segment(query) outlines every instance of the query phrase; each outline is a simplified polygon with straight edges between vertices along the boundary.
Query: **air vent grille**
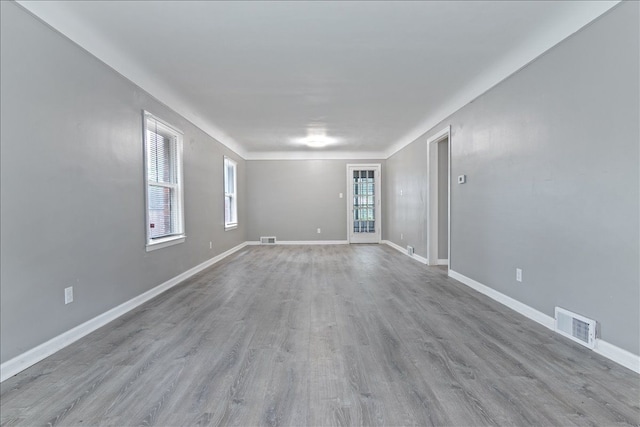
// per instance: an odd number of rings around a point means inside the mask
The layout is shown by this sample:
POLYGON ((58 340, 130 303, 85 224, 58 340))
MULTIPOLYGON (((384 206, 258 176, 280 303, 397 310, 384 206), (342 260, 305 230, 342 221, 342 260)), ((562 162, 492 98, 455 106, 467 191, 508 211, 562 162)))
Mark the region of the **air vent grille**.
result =
POLYGON ((581 344, 593 349, 595 347, 596 329, 596 321, 582 316, 559 307, 555 307, 555 328, 557 332, 581 344))
POLYGON ((276 237, 274 236, 270 236, 272 237, 260 237, 260 243, 263 244, 276 244, 276 237))

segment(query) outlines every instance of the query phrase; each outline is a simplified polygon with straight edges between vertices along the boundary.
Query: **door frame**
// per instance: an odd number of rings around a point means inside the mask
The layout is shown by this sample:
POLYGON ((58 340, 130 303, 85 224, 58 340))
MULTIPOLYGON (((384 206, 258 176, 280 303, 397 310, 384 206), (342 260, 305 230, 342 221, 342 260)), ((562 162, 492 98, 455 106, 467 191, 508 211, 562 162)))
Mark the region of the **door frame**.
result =
POLYGON ((346 193, 347 197, 346 205, 347 215, 347 240, 350 245, 351 243, 351 230, 353 226, 353 184, 353 177, 351 173, 352 168, 360 169, 375 168, 378 172, 374 180, 376 191, 375 190, 376 206, 376 215, 375 217, 377 241, 371 243, 380 243, 382 236, 382 207, 381 203, 382 195, 382 188, 381 184, 382 180, 382 168, 381 163, 346 163, 346 181, 347 189, 346 193))
POLYGON ((446 139, 448 143, 447 200, 448 206, 448 270, 450 270, 452 262, 451 257, 451 146, 451 126, 449 125, 427 139, 427 207, 427 259, 428 265, 438 265, 438 210, 439 206, 438 197, 438 162, 438 143, 446 139))

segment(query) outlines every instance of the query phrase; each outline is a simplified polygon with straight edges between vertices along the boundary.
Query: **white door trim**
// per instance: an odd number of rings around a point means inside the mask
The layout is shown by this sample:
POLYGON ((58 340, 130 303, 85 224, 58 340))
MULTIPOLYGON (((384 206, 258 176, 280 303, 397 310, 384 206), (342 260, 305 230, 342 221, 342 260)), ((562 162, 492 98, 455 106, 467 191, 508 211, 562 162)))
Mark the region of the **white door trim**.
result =
POLYGON ((427 214, 427 255, 428 265, 438 265, 438 142, 448 139, 448 228, 448 268, 451 269, 452 262, 451 255, 451 136, 450 125, 428 138, 427 163, 428 167, 427 180, 427 201, 428 205, 427 214))
POLYGON ((370 168, 376 170, 375 183, 376 212, 375 216, 376 228, 375 239, 370 243, 380 243, 382 235, 382 214, 381 197, 382 189, 381 185, 382 179, 382 168, 380 163, 348 163, 346 166, 347 201, 346 205, 347 211, 347 239, 349 243, 352 243, 353 211, 353 186, 352 169, 365 169, 370 168))

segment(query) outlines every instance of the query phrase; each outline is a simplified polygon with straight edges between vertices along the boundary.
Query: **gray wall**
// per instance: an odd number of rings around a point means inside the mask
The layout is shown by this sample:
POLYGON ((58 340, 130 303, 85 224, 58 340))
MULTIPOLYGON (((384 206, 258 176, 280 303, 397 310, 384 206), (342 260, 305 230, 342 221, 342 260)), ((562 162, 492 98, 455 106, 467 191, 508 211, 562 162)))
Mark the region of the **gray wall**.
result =
POLYGON ((639 59, 638 2, 624 2, 454 114, 388 160, 386 169, 388 238, 399 244, 399 231, 421 240, 414 245, 418 254, 425 255, 426 139, 450 123, 452 127, 452 176, 467 174, 468 180, 465 185, 452 184, 452 269, 551 316, 556 304, 601 322, 601 339, 640 355, 639 216, 639 59), (515 281, 515 267, 523 268, 523 284, 515 281), (403 199, 398 196, 398 189, 403 187, 412 189, 403 199))
POLYGON ((1 2, 1 211, 1 293, 1 362, 6 361, 136 296, 246 240, 245 191, 245 162, 184 119, 77 46, 12 3, 1 2), (186 243, 146 253, 145 248, 145 210, 143 176, 142 109, 148 110, 184 131, 184 164, 186 231, 186 243), (224 232, 222 171, 223 155, 229 155, 239 162, 239 197, 240 227, 234 231, 224 232), (74 285, 75 301, 65 306, 63 302, 63 288, 74 285))
MULTIPOLYGON (((352 163, 381 163, 381 179, 385 179, 384 160, 351 161, 347 160, 258 160, 246 162, 248 187, 247 192, 247 236, 249 241, 257 241, 262 236, 276 236, 278 240, 285 241, 347 240, 347 204, 346 165, 352 163), (317 228, 321 228, 321 234, 317 234, 317 228), (343 193, 343 199, 339 198, 339 193, 343 193)), ((382 201, 384 205, 384 193, 382 201)))
POLYGON ((409 145, 386 160, 386 172, 383 176, 384 197, 383 202, 383 239, 392 241, 404 248, 408 245, 413 246, 416 254, 426 257, 427 251, 426 243, 427 231, 427 150, 426 137, 422 137, 417 141, 409 145))
POLYGON ((448 259, 448 156, 448 140, 438 142, 438 259, 448 259))

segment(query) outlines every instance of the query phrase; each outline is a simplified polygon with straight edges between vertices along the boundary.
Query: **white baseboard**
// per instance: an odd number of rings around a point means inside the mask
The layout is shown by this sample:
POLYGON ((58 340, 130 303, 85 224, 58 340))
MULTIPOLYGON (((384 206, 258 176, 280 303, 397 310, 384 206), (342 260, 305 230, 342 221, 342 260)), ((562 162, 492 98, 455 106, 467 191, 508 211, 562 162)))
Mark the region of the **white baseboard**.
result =
POLYGON ((194 275, 216 263, 246 246, 247 242, 241 244, 218 255, 143 293, 61 334, 5 362, 0 365, 0 383, 78 340, 137 307, 194 275))
POLYGON ((316 240, 318 241, 312 240, 314 241, 277 241, 276 244, 285 245, 340 245, 350 243, 346 240, 316 240))
POLYGON ((503 294, 493 289, 461 274, 453 270, 449 270, 449 276, 455 279, 502 304, 548 328, 554 331, 554 318, 543 313, 529 306, 503 294))
MULTIPOLYGON (((276 245, 341 245, 350 243, 346 240, 323 240, 301 241, 280 241, 276 240, 276 245)), ((250 241, 245 243, 249 245, 261 245, 260 241, 250 241)), ((268 243, 264 245, 269 245, 268 243)))
POLYGON ((449 260, 447 259, 438 259, 437 262, 438 265, 447 265, 449 264, 449 260))
POLYGON ((425 258, 421 256, 414 253, 412 256, 408 254, 406 248, 403 248, 400 246, 391 241, 387 240, 382 240, 381 243, 385 244, 397 250, 405 255, 418 261, 423 264, 428 265, 428 260, 425 258))
POLYGON ((428 260, 425 258, 421 256, 414 253, 415 254, 411 257, 423 264, 428 265, 428 260))
POLYGON ((596 338, 596 344, 593 351, 637 373, 640 373, 640 356, 632 353, 600 339, 596 338))
MULTIPOLYGON (((501 293, 491 288, 461 274, 449 269, 449 276, 506 306, 534 321, 554 331, 555 331, 555 319, 523 303, 501 293)), ((596 341, 595 352, 635 372, 640 373, 640 355, 636 355, 607 342, 597 338, 596 341)))

